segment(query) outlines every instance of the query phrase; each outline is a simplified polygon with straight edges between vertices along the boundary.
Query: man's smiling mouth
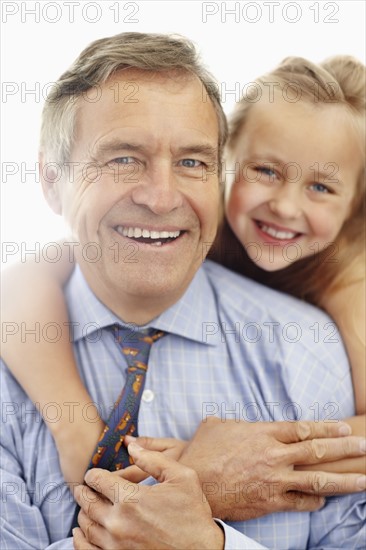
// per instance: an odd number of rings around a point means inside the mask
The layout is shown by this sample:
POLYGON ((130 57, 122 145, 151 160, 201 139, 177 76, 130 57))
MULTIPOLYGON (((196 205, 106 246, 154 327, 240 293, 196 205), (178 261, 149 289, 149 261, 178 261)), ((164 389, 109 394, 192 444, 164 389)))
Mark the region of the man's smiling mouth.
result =
POLYGON ((155 246, 161 246, 175 240, 182 235, 185 231, 178 230, 172 231, 167 231, 149 230, 144 228, 136 227, 131 227, 118 225, 114 228, 121 236, 129 238, 135 240, 136 242, 148 244, 155 246))

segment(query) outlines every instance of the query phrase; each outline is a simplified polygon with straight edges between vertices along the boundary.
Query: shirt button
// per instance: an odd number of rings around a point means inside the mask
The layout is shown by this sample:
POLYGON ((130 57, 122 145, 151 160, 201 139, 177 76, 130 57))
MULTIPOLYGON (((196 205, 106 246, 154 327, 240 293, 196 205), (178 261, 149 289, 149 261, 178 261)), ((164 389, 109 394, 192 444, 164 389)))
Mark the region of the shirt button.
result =
POLYGON ((153 391, 149 389, 145 389, 143 392, 142 396, 142 400, 147 403, 149 403, 153 401, 155 396, 153 391))

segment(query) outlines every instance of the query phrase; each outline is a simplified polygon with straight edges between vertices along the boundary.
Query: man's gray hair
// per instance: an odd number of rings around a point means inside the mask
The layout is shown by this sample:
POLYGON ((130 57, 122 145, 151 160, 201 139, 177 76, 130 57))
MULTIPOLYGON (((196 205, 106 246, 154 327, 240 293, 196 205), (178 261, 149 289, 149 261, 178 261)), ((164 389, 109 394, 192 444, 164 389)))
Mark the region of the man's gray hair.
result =
POLYGON ((74 138, 75 120, 78 104, 78 98, 89 90, 103 84, 118 71, 124 69, 136 69, 145 71, 195 75, 202 83, 202 101, 212 101, 217 115, 219 128, 219 160, 227 137, 227 122, 222 108, 217 84, 212 76, 201 63, 194 44, 189 40, 178 35, 150 34, 131 32, 126 32, 114 36, 96 40, 83 50, 70 68, 56 82, 48 96, 43 110, 41 132, 40 147, 46 162, 55 162, 61 165, 69 160, 74 138))

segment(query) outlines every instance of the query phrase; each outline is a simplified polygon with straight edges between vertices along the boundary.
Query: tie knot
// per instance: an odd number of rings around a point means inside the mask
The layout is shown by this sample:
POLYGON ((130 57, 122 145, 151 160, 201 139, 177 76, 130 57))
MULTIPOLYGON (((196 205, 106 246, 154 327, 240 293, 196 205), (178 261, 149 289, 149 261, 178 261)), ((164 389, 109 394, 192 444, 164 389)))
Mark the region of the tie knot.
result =
POLYGON ((114 325, 113 330, 114 330, 115 340, 126 359, 129 367, 138 369, 147 370, 147 362, 152 344, 166 334, 163 331, 152 328, 142 329, 134 325, 123 327, 119 325, 114 325))

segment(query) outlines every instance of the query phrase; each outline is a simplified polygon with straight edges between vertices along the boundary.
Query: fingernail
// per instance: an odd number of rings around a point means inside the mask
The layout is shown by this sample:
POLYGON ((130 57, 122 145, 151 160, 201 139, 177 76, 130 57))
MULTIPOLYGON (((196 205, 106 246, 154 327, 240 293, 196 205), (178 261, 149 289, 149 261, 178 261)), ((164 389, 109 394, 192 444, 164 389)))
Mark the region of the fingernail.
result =
POLYGON ((348 424, 344 423, 341 423, 338 428, 338 431, 339 435, 346 436, 350 435, 352 432, 351 428, 348 424))
POLYGON ((366 476, 361 476, 357 478, 356 484, 358 488, 362 490, 366 489, 366 476))
POLYGON ((365 453, 366 451, 366 439, 363 439, 360 443, 360 451, 365 453))
POLYGON ((90 482, 90 478, 94 479, 93 478, 95 473, 95 468, 88 470, 87 471, 84 476, 84 480, 87 484, 89 480, 90 482))

